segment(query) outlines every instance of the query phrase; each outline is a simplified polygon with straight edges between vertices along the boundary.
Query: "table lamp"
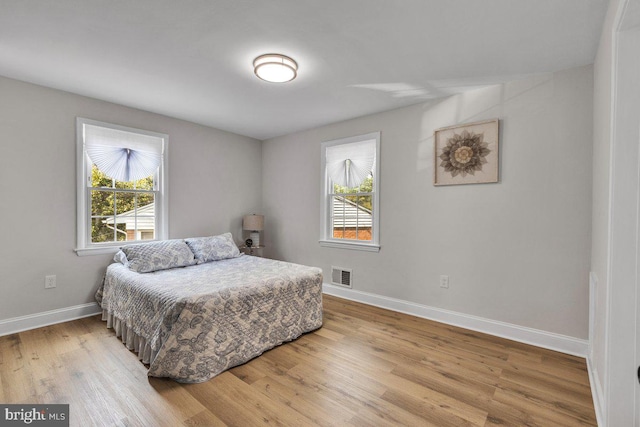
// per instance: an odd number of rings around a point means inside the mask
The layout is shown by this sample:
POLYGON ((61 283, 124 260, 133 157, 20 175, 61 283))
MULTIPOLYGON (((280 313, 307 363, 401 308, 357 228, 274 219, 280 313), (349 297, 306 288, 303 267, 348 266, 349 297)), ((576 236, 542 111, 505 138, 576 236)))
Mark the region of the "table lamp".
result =
POLYGON ((259 232, 263 230, 264 222, 264 215, 251 214, 249 215, 245 215, 243 219, 243 230, 251 231, 250 236, 252 243, 252 247, 260 247, 260 234, 259 232))

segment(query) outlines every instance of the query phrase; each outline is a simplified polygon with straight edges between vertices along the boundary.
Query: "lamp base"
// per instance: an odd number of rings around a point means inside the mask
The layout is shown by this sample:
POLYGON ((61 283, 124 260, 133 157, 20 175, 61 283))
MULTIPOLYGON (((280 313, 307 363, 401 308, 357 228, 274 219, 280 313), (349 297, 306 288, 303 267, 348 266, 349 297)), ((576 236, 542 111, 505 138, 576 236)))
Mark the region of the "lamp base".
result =
POLYGON ((260 233, 258 232, 251 232, 250 235, 250 237, 253 243, 252 242, 252 247, 259 247, 260 245, 260 233))

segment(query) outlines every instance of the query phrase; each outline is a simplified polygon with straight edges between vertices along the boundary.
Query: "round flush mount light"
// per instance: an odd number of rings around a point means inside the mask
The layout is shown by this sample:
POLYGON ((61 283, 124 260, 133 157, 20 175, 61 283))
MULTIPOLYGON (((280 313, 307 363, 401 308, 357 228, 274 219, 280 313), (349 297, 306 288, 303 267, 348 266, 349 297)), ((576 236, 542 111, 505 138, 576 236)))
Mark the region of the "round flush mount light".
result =
POLYGON ((281 83, 287 82, 293 80, 297 75, 298 64, 294 60, 284 55, 278 54, 265 54, 256 58, 253 63, 254 67, 254 71, 257 77, 268 82, 281 83))

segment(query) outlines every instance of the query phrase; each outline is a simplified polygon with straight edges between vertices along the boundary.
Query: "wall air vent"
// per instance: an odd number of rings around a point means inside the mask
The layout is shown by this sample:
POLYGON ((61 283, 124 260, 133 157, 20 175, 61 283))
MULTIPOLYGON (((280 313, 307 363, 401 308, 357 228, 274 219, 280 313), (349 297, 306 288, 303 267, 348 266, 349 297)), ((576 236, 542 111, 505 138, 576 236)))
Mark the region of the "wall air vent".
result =
POLYGON ((332 284, 338 285, 350 288, 352 287, 352 270, 339 267, 332 266, 332 284))

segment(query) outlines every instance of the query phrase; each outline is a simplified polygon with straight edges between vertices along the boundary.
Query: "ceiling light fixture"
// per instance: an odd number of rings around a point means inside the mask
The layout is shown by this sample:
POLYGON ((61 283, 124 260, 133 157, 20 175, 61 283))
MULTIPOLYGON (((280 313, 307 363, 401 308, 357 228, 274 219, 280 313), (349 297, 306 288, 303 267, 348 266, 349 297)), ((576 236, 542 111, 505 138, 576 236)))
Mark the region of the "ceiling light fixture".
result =
POLYGON ((268 82, 283 83, 293 80, 297 75, 298 64, 294 60, 284 55, 278 54, 265 54, 256 58, 253 63, 254 67, 254 71, 257 77, 268 82))

